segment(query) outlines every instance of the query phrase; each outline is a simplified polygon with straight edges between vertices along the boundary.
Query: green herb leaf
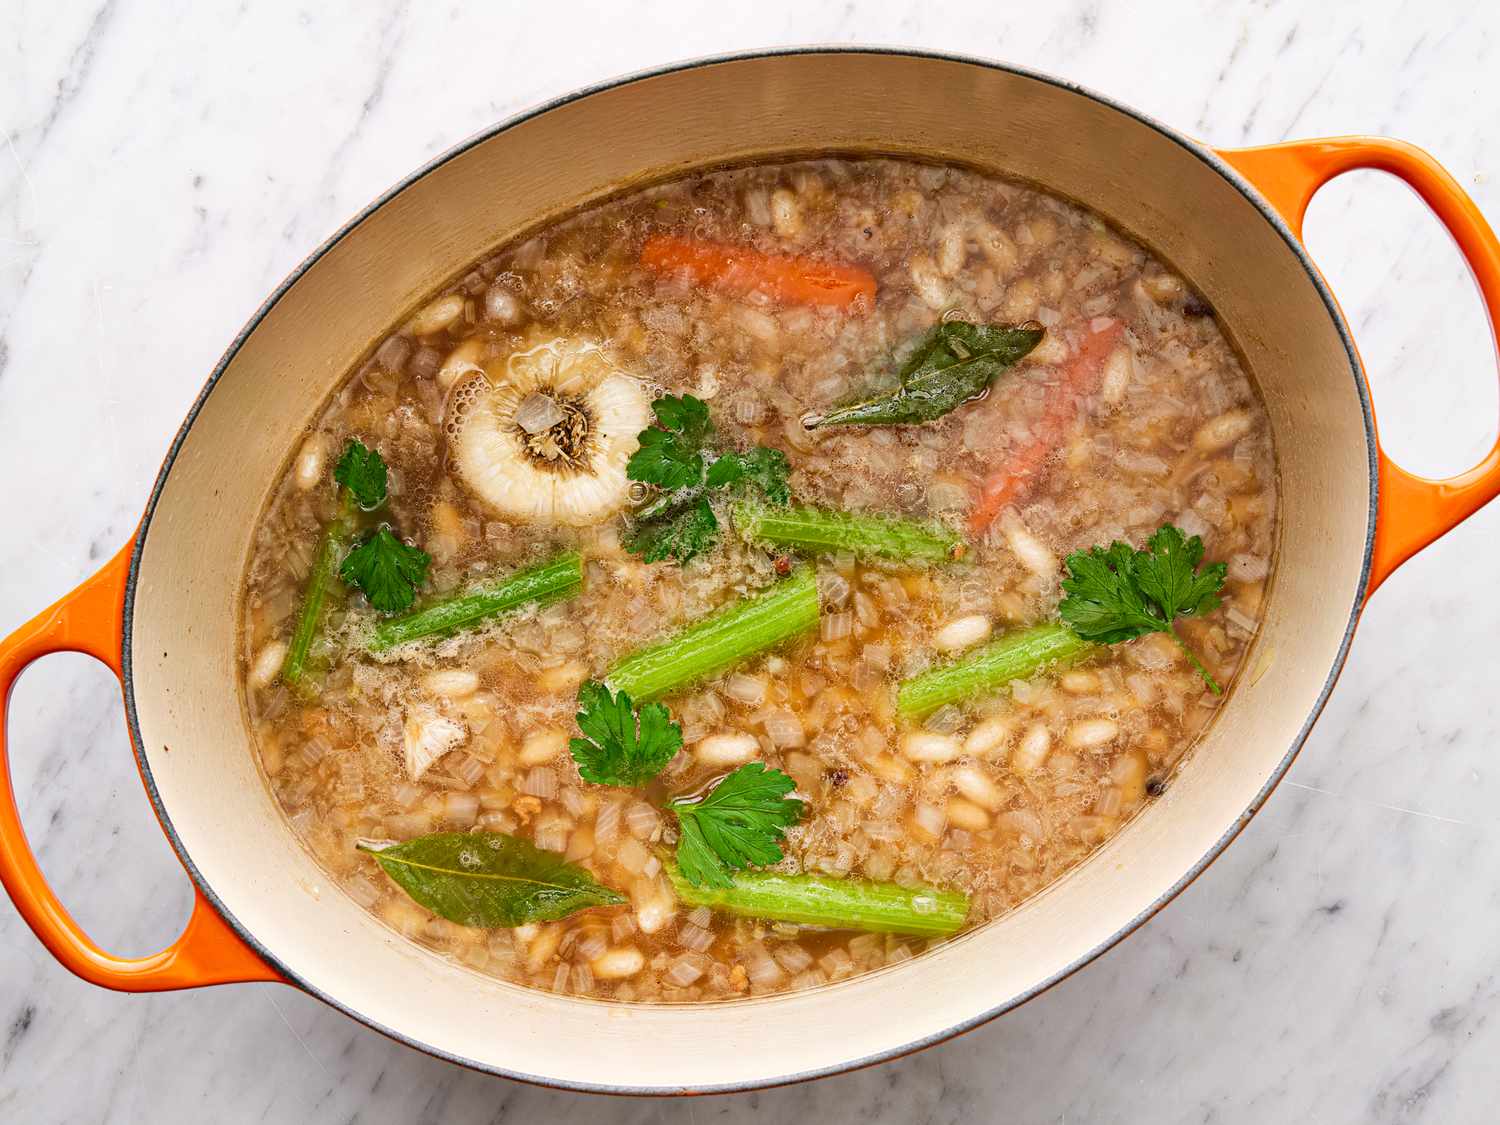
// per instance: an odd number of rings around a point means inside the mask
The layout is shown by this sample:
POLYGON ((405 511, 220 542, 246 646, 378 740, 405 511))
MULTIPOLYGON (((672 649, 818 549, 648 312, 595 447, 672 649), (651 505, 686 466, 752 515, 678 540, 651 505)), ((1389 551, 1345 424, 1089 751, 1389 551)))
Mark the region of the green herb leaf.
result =
POLYGON ((1213 611, 1221 603, 1218 594, 1227 577, 1227 563, 1215 563, 1197 572, 1204 550, 1201 538, 1195 535, 1188 540, 1176 526, 1168 524, 1160 528, 1149 540, 1146 551, 1138 553, 1136 564, 1138 582, 1144 595, 1158 606, 1167 621, 1183 616, 1203 615, 1213 611))
POLYGON ((937 324, 923 336, 898 372, 900 384, 897 389, 806 420, 810 428, 837 425, 893 425, 929 422, 941 417, 983 393, 1001 373, 1028 354, 1041 340, 1045 331, 1035 323, 1019 326, 981 325, 955 320, 937 324))
POLYGON ((388 875, 419 904, 452 922, 471 927, 505 927, 561 919, 586 908, 623 904, 626 897, 596 882, 583 868, 565 862, 559 854, 539 849, 527 840, 499 833, 437 833, 386 847, 360 842, 359 849, 372 854, 388 875))
POLYGON ((570 739, 570 752, 583 779, 596 784, 629 787, 641 786, 655 777, 683 747, 681 727, 673 721, 665 705, 653 701, 636 707, 628 694, 622 691, 612 695, 608 687, 596 681, 588 681, 579 689, 576 721, 585 738, 570 739))
POLYGON ((712 431, 712 427, 707 404, 693 395, 674 396, 666 395, 653 401, 653 410, 660 425, 665 429, 680 434, 683 440, 695 446, 701 446, 712 431))
POLYGON ((703 446, 712 429, 706 404, 692 395, 660 397, 652 404, 659 425, 643 431, 638 435, 639 448, 627 462, 627 475, 629 479, 671 490, 700 482, 704 473, 703 446))
POLYGON ((712 546, 719 538, 718 522, 707 499, 700 497, 694 504, 670 516, 639 525, 625 543, 626 549, 649 564, 674 558, 680 565, 686 563, 712 546))
POLYGON ((387 466, 378 452, 370 449, 357 440, 351 439, 347 444, 334 470, 334 480, 346 488, 362 510, 369 511, 381 505, 386 500, 388 472, 387 466))
POLYGON ((711 488, 734 483, 750 484, 758 488, 772 502, 783 505, 789 503, 791 494, 788 480, 791 468, 783 451, 758 445, 745 453, 728 453, 717 459, 708 470, 706 482, 711 488))
POLYGON ((340 568, 340 577, 348 584, 358 587, 373 607, 382 613, 395 613, 409 608, 414 600, 416 590, 425 579, 431 556, 418 548, 405 544, 393 534, 388 526, 383 525, 346 556, 340 568))
POLYGON ((652 404, 658 424, 638 434, 639 448, 627 464, 628 478, 659 487, 661 493, 635 513, 636 531, 626 540, 626 549, 651 563, 672 559, 683 565, 715 543, 719 537, 719 524, 707 497, 714 491, 733 485, 757 487, 776 503, 786 504, 790 498, 788 461, 781 451, 759 446, 745 453, 726 453, 716 456, 706 447, 714 431, 706 404, 691 395, 661 397, 652 404))
POLYGON ((672 801, 668 807, 678 816, 680 836, 675 860, 684 878, 695 885, 726 887, 732 885, 731 872, 749 867, 774 864, 782 859, 780 844, 786 827, 802 818, 805 802, 784 796, 796 787, 793 779, 781 771, 767 768, 762 762, 750 762, 727 776, 706 796, 696 801, 672 801))
POLYGON ((1181 646, 1211 691, 1219 695, 1221 687, 1172 627, 1177 617, 1204 614, 1217 607, 1228 566, 1218 562, 1198 571, 1204 548, 1199 536, 1188 538, 1170 523, 1154 533, 1143 551, 1120 542, 1069 555, 1065 563, 1070 575, 1061 582, 1066 595, 1059 607, 1060 615, 1076 635, 1088 640, 1109 644, 1155 632, 1167 633, 1181 646))

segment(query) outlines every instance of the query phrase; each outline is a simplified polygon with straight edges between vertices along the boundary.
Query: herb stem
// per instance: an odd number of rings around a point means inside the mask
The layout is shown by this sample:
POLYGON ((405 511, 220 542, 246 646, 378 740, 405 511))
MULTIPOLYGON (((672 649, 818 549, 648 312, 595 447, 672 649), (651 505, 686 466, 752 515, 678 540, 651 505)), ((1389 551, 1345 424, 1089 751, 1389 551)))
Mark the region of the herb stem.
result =
POLYGON ((802 567, 789 577, 757 595, 739 601, 691 625, 659 643, 626 656, 609 670, 605 680, 615 692, 625 691, 637 702, 658 698, 679 687, 714 674, 816 627, 819 617, 819 599, 814 573, 810 567, 802 567))
POLYGON ((951 663, 935 668, 904 681, 898 687, 897 706, 900 713, 907 716, 920 716, 946 704, 960 702, 996 691, 1014 680, 1026 680, 1047 667, 1076 661, 1095 648, 1095 643, 1083 639, 1066 626, 1054 622, 1007 634, 951 663))
POLYGON ((663 492, 635 512, 634 517, 638 522, 643 523, 674 513, 688 506, 697 500, 705 491, 705 486, 701 483, 663 492))
POLYGON ((1222 694, 1222 688, 1201 660, 1174 628, 1168 626, 1166 630, 1185 654, 1194 668, 1203 679, 1210 690, 1216 696, 1222 694))
POLYGON ((694 886, 685 879, 674 862, 664 866, 680 900, 690 907, 702 906, 738 916, 843 930, 904 934, 921 937, 946 937, 961 929, 968 914, 969 900, 967 894, 919 885, 911 887, 852 878, 837 878, 808 874, 790 875, 768 870, 736 871, 729 887, 694 886))
POLYGON ((963 557, 964 541, 956 534, 939 526, 898 519, 809 507, 773 507, 753 501, 740 501, 733 506, 734 523, 741 536, 748 541, 817 554, 847 551, 861 557, 879 557, 913 565, 945 563, 963 557))
POLYGON ((581 589, 583 577, 581 556, 576 552, 567 552, 539 565, 482 583, 458 594, 431 602, 420 609, 378 622, 370 634, 367 647, 372 653, 381 653, 412 641, 434 636, 443 636, 475 627, 505 613, 531 603, 550 602, 573 596, 581 589))
POLYGON ((281 680, 290 687, 297 688, 305 676, 312 646, 317 636, 330 589, 336 583, 339 566, 358 521, 358 507, 350 489, 337 485, 337 509, 335 517, 322 533, 305 588, 298 617, 281 670, 281 680))

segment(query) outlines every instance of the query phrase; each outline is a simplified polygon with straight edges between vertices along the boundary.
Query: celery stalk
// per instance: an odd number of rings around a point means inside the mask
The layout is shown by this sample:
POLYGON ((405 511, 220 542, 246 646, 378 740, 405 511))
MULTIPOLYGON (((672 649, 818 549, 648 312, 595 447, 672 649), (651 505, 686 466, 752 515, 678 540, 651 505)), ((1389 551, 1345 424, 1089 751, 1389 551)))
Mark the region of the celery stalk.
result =
POLYGON ((748 541, 812 553, 850 552, 861 557, 880 557, 910 564, 933 564, 953 561, 963 556, 965 545, 961 537, 944 527, 912 521, 803 506, 776 507, 751 501, 741 501, 733 506, 734 523, 741 536, 748 541))
POLYGON ((736 872, 730 888, 695 886, 682 877, 674 862, 663 865, 680 900, 690 907, 701 906, 739 916, 840 930, 894 933, 923 937, 948 937, 962 928, 970 907, 967 894, 923 886, 908 887, 853 878, 837 878, 811 874, 789 875, 765 869, 736 872))
POLYGON ((814 572, 807 566, 758 595, 737 602, 689 626, 660 643, 632 653, 614 665, 605 676, 613 691, 626 691, 637 703, 657 698, 687 684, 719 672, 747 658, 816 627, 819 619, 819 600, 814 572))
POLYGON ((919 716, 946 704, 959 702, 998 690, 1013 680, 1029 678, 1049 666, 1076 660, 1096 647, 1095 643, 1082 639, 1062 624, 1047 624, 1008 634, 965 655, 955 662, 929 670, 901 683, 898 689, 898 710, 905 716, 919 716))
POLYGON ((482 583, 455 595, 434 601, 421 608, 376 624, 367 643, 370 652, 380 653, 411 641, 433 636, 443 636, 481 624, 502 614, 530 603, 549 602, 575 595, 582 586, 582 558, 577 552, 568 552, 539 565, 482 583))
POLYGON ((337 512, 333 521, 323 531, 305 589, 298 617, 281 670, 281 680, 290 687, 297 687, 303 679, 312 645, 317 635, 330 587, 338 584, 337 573, 349 541, 355 530, 358 517, 357 505, 347 488, 338 487, 337 512))

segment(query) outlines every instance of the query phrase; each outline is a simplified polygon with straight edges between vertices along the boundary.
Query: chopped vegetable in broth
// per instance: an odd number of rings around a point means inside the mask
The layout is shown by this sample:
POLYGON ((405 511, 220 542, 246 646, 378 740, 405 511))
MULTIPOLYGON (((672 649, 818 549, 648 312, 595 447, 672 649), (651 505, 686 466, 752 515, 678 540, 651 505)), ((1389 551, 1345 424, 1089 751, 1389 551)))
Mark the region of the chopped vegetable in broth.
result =
POLYGON ((586 210, 485 258, 396 327, 342 383, 277 482, 255 538, 245 585, 242 658, 249 720, 267 780, 293 830, 348 895, 401 934, 481 973, 570 996, 662 1002, 726 999, 816 986, 901 961, 1010 910, 1081 862, 1163 791, 1241 672, 1260 618, 1276 537, 1276 468, 1264 408, 1205 300, 1161 262, 1078 205, 973 170, 889 160, 833 159, 726 169, 660 184, 586 210))

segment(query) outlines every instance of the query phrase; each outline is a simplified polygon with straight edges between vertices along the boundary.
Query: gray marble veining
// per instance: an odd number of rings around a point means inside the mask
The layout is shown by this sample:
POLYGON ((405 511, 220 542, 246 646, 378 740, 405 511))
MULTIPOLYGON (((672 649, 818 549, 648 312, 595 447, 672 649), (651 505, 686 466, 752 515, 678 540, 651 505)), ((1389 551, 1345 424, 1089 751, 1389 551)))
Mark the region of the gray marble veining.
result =
MULTIPOLYGON (((96 568, 133 528, 166 444, 217 356, 272 285, 353 212, 417 164, 514 109, 613 74, 708 52, 802 42, 882 42, 981 53, 1067 76, 1222 145, 1361 131, 1399 135, 1436 153, 1493 217, 1500 217, 1499 8, 1462 2, 1148 5, 1067 0, 1059 6, 759 3, 697 15, 698 5, 229 4, 11 3, 0 14, 0 473, 0 631, 7 631, 96 568)), ((250 986, 150 997, 114 996, 73 979, 50 959, 8 906, 0 910, 0 1121, 680 1122, 738 1121, 1449 1122, 1493 1120, 1500 998, 1494 951, 1500 928, 1500 697, 1496 691, 1500 506, 1480 515, 1395 575, 1370 606, 1336 695, 1287 781, 1230 851, 1137 936, 1021 1010, 943 1047, 861 1073, 755 1095, 672 1102, 584 1098, 483 1078, 405 1049, 284 987, 250 986)), ((1371 370, 1388 449, 1415 471, 1452 472, 1476 460, 1495 430, 1494 359, 1477 301, 1448 242, 1404 188, 1366 173, 1325 188, 1309 214, 1308 241, 1343 302, 1371 370)), ((119 952, 147 952, 177 932, 191 896, 140 792, 111 678, 84 657, 53 657, 29 674, 13 699, 13 771, 27 826, 50 878, 90 931, 119 952)))

